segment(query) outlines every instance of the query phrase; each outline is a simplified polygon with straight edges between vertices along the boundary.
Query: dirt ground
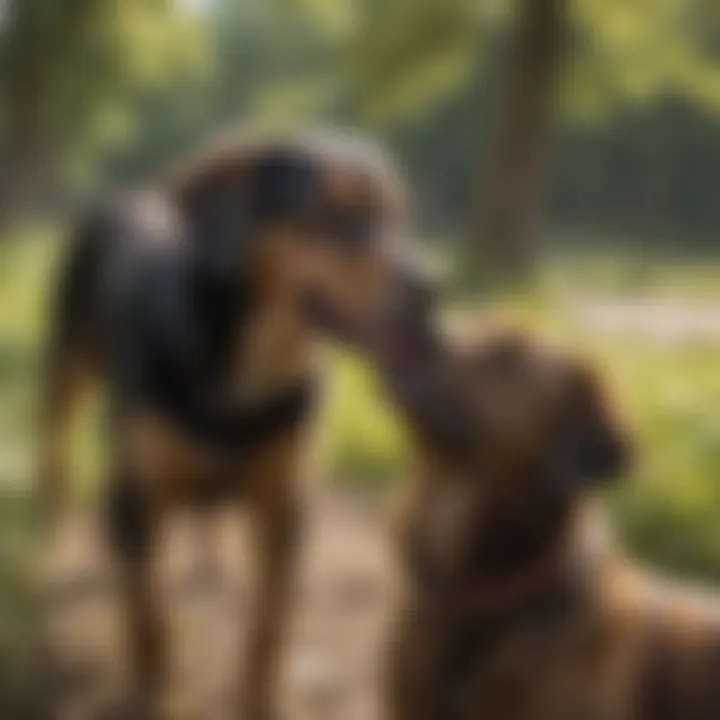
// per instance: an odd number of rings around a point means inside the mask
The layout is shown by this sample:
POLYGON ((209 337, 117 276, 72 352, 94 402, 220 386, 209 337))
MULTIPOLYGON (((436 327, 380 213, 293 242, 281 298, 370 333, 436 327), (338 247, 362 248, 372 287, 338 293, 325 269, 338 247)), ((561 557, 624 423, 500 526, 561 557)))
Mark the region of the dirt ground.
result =
MULTIPOLYGON (((306 537, 296 583, 296 598, 289 642, 283 664, 282 717, 291 720, 371 720, 380 716, 377 702, 383 640, 396 591, 388 534, 377 504, 340 494, 323 493, 309 502, 306 537)), ((220 720, 225 717, 224 702, 238 678, 237 651, 246 627, 252 584, 252 575, 241 523, 228 516, 200 526, 189 518, 176 518, 168 529, 158 576, 161 596, 166 604, 172 635, 172 674, 167 701, 172 717, 220 720), (209 567, 201 558, 216 558, 221 579, 209 584, 198 577, 198 568, 209 567)), ((47 555, 47 581, 51 599, 48 621, 48 656, 52 658, 55 714, 58 720, 88 720, 102 717, 123 698, 123 644, 115 580, 96 517, 82 517, 71 520, 47 555)))

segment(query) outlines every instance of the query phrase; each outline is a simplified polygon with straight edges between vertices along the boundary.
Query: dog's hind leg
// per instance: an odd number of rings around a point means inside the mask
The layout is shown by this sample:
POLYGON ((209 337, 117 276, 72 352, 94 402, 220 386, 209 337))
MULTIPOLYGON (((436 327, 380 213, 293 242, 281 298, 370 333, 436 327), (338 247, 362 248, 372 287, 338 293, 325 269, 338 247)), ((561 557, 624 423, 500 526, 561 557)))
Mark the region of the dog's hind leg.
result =
POLYGON ((72 420, 82 393, 98 370, 100 324, 99 279, 104 236, 102 227, 88 221, 78 232, 59 275, 50 313, 50 338, 43 362, 40 404, 40 453, 37 490, 39 504, 48 519, 54 519, 67 503, 69 487, 69 457, 72 420))
POLYGON ((38 501, 44 520, 53 525, 67 507, 70 488, 70 462, 71 434, 75 411, 83 391, 89 384, 91 373, 88 359, 68 349, 53 352, 46 365, 41 410, 40 464, 37 479, 38 501))
POLYGON ((166 618, 160 603, 155 574, 155 564, 160 519, 157 505, 134 475, 118 471, 109 483, 108 528, 110 541, 119 563, 122 597, 125 614, 124 623, 129 652, 128 663, 131 705, 134 713, 140 713, 142 717, 155 717, 160 710, 167 666, 166 618))

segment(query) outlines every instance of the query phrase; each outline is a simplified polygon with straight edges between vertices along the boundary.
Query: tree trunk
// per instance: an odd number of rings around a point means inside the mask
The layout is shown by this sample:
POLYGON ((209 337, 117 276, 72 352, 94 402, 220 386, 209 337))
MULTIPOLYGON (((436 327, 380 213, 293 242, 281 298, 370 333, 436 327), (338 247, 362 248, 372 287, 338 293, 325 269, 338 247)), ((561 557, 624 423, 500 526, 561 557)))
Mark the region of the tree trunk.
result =
MULTIPOLYGON (((27 91, 13 107, 9 113, 8 131, 6 139, 7 147, 0 172, 0 239, 7 237, 10 231, 31 204, 40 175, 41 155, 40 146, 45 136, 44 127, 44 112, 46 93, 39 88, 32 87, 27 91)), ((10 93, 11 98, 17 99, 17 93, 10 93)))
POLYGON ((492 146, 488 174, 484 181, 485 193, 470 241, 471 262, 481 270, 511 278, 525 277, 532 271, 536 253, 535 242, 536 222, 544 183, 545 155, 548 148, 557 100, 557 89, 564 52, 567 7, 565 0, 524 0, 518 16, 513 50, 511 54, 505 93, 499 113, 495 140, 492 146))
POLYGON ((0 165, 0 241, 7 237, 15 222, 22 217, 32 203, 41 180, 46 176, 48 134, 52 126, 59 81, 74 57, 86 23, 93 14, 93 0, 66 0, 53 12, 36 0, 17 0, 9 5, 9 23, 2 55, 6 66, 3 76, 2 98, 7 109, 3 157, 0 165))

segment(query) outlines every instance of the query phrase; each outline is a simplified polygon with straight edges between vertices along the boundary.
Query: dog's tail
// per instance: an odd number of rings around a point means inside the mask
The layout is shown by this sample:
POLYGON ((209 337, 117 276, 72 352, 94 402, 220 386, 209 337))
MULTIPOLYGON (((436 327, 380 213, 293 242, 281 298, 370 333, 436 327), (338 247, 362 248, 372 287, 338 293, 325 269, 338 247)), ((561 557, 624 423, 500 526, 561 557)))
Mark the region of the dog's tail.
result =
POLYGON ((43 360, 40 396, 40 438, 37 492, 39 504, 45 518, 51 520, 67 503, 69 488, 69 457, 72 421, 82 393, 98 370, 101 331, 100 304, 101 265, 104 248, 102 225, 95 217, 89 217, 77 227, 59 273, 51 299, 48 341, 43 360))

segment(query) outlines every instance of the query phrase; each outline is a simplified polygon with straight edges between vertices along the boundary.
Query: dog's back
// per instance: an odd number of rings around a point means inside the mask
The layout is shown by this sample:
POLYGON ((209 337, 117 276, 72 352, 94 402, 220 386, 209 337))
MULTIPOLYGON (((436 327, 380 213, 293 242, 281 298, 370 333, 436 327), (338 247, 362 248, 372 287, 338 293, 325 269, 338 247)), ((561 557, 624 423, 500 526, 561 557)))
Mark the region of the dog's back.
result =
POLYGON ((511 628, 470 673, 463 717, 534 720, 709 720, 720 717, 720 618, 716 608, 703 607, 686 588, 668 588, 664 582, 647 578, 621 560, 606 558, 597 566, 593 557, 575 578, 565 579, 548 607, 506 619, 511 628))
POLYGON ((636 629, 639 638, 635 670, 631 674, 631 717, 641 720, 707 720, 720 717, 720 601, 711 593, 673 584, 668 581, 637 573, 628 602, 632 607, 636 629))

